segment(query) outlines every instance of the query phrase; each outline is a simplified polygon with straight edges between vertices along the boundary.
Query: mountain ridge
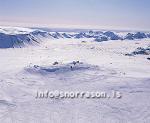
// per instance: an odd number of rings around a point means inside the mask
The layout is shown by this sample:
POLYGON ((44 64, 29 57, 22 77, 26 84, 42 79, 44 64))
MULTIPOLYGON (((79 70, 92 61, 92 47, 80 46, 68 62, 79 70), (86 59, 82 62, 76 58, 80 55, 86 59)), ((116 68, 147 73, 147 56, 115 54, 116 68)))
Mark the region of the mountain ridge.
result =
POLYGON ((68 39, 70 38, 79 39, 86 38, 91 39, 94 41, 100 42, 114 40, 138 40, 143 39, 150 38, 150 33, 140 32, 122 32, 104 31, 96 31, 90 30, 90 31, 72 32, 58 32, 60 31, 54 32, 45 31, 38 29, 25 28, 13 27, 0 27, 0 48, 9 48, 22 47, 26 45, 27 44, 35 45, 40 43, 42 40, 42 38, 53 39, 59 39, 64 38, 68 39))

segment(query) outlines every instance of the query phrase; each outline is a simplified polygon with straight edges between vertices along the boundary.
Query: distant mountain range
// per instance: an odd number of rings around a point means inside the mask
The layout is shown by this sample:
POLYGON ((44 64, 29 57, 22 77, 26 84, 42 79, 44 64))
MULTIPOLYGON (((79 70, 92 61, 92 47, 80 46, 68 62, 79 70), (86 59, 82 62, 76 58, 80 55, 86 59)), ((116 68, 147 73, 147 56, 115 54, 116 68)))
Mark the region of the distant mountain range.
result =
POLYGON ((90 30, 90 31, 83 30, 81 31, 69 32, 63 31, 65 32, 59 31, 55 32, 49 31, 44 31, 40 29, 21 28, 15 27, 0 27, 0 48, 7 48, 22 47, 28 45, 35 45, 40 43, 43 39, 43 38, 56 39, 66 38, 67 39, 71 38, 76 39, 81 39, 86 38, 91 39, 94 41, 100 42, 104 41, 115 40, 138 40, 143 39, 150 38, 150 33, 146 32, 124 32, 106 31, 94 31, 90 30))

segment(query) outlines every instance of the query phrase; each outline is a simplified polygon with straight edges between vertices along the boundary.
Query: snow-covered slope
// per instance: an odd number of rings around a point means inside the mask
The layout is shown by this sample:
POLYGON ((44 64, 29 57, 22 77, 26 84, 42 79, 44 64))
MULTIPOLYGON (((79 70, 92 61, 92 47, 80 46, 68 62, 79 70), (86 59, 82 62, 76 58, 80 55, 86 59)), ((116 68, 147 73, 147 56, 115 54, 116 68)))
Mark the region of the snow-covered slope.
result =
POLYGON ((50 38, 57 39, 63 39, 61 38, 68 39, 70 38, 75 39, 82 39, 84 38, 91 39, 94 41, 99 42, 113 40, 139 40, 143 39, 150 38, 150 33, 138 32, 129 32, 123 33, 119 32, 107 31, 92 31, 72 32, 48 32, 37 29, 24 28, 16 27, 0 27, 0 48, 8 48, 19 47, 23 47, 27 45, 35 45, 39 44, 42 40, 43 38, 52 39, 50 38))
POLYGON ((16 28, 5 28, 1 27, 0 32, 0 47, 6 49, 0 49, 0 123, 150 123, 150 63, 148 59, 150 56, 149 48, 150 44, 147 33, 140 33, 132 32, 128 33, 104 31, 94 31, 72 32, 48 32, 34 29, 16 28), (105 92, 109 94, 116 91, 121 93, 122 97, 118 99, 114 98, 108 98, 104 99, 100 98, 64 99, 56 98, 36 99, 37 92, 54 91, 56 90, 66 92, 81 92, 85 91, 92 92, 105 92), (21 47, 29 44, 34 45, 38 45, 37 47, 11 48, 12 47, 21 47), (139 39, 134 41, 129 41, 129 40, 139 39))
POLYGON ((42 38, 49 38, 50 36, 48 32, 45 32, 40 30, 36 30, 25 28, 9 27, 0 27, 0 48, 10 48, 19 47, 23 47, 27 45, 38 45, 41 41, 42 38))

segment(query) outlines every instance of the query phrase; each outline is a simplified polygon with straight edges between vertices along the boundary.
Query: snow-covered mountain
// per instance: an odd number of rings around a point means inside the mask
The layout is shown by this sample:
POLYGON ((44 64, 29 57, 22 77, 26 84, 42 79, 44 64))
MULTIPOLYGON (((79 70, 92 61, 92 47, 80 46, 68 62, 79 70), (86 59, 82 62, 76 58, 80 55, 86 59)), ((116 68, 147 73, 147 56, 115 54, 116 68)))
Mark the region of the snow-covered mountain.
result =
POLYGON ((18 47, 22 47, 29 44, 32 45, 40 43, 40 36, 42 37, 46 37, 47 35, 45 34, 48 34, 41 31, 33 30, 26 28, 18 28, 12 27, 14 28, 3 27, 5 28, 0 27, 0 48, 9 48, 18 47))
POLYGON ((42 38, 51 38, 55 39, 68 38, 78 39, 85 38, 93 39, 93 41, 102 42, 102 41, 117 40, 135 40, 139 39, 150 38, 150 33, 138 32, 128 32, 124 33, 111 31, 95 31, 89 30, 91 31, 72 32, 49 32, 38 29, 23 28, 17 27, 0 27, 0 48, 8 48, 19 47, 23 47, 27 45, 38 45, 42 40, 42 38))

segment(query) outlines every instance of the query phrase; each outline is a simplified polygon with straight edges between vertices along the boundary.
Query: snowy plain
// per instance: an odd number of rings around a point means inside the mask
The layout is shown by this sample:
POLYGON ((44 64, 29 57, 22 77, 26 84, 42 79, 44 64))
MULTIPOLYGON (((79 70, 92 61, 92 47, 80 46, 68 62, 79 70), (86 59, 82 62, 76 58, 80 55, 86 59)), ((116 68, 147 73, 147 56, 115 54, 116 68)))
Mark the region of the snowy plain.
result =
POLYGON ((147 59, 150 55, 143 55, 127 56, 126 53, 130 53, 139 47, 146 47, 150 45, 150 39, 145 39, 130 41, 132 40, 113 40, 101 42, 96 42, 91 39, 83 38, 75 39, 69 38, 71 39, 48 39, 44 38, 40 44, 35 46, 34 45, 20 48, 8 48, 0 49, 0 123, 150 123, 150 61, 147 59), (54 90, 65 91, 103 91, 110 92, 114 90, 121 92, 123 98, 119 99, 37 99, 35 98, 37 91, 47 91, 45 90, 56 91, 54 90), (65 71, 58 72, 52 71, 41 72, 28 71, 27 68, 34 69, 33 65, 43 66, 48 69, 52 69, 53 63, 56 61, 66 67, 70 63, 74 61, 79 61, 83 63, 85 67, 98 66, 98 69, 92 67, 92 69, 78 69, 73 71, 69 69, 65 69, 65 71))

